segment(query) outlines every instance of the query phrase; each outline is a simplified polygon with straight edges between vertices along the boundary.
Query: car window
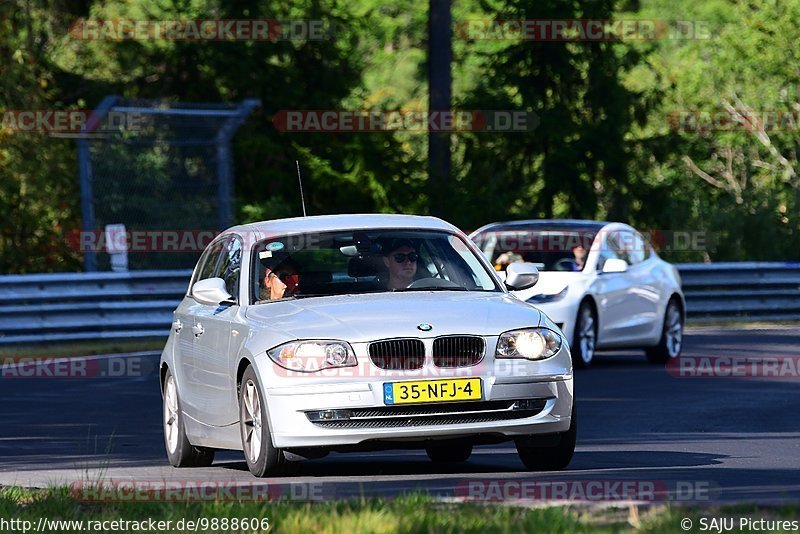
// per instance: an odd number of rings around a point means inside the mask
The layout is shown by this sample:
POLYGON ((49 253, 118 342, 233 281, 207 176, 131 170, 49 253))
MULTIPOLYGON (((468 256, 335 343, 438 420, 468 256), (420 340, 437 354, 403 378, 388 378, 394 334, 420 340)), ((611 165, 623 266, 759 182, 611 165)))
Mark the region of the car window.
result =
POLYGON ((606 238, 606 242, 608 246, 608 250, 614 253, 615 257, 622 259, 630 265, 633 263, 630 255, 631 247, 631 237, 629 232, 619 231, 612 231, 607 234, 606 238))
POLYGON ((227 241, 226 239, 221 239, 211 244, 201 259, 201 265, 196 278, 193 282, 194 283, 198 281, 218 276, 219 270, 218 272, 219 261, 225 248, 227 241))
POLYGON ((639 234, 635 232, 625 232, 626 236, 624 245, 628 248, 630 261, 632 265, 634 265, 644 261, 645 257, 646 247, 645 242, 639 234))
POLYGON ((241 265, 242 245, 240 238, 233 236, 227 243, 221 256, 221 261, 218 271, 218 276, 224 280, 228 292, 233 296, 235 300, 238 300, 238 291, 241 265))
POLYGON ((583 271, 587 254, 591 250, 597 234, 595 230, 584 228, 567 229, 556 227, 537 226, 529 228, 510 230, 488 230, 474 236, 473 240, 497 271, 505 271, 509 264, 517 262, 533 263, 541 271, 583 271))
POLYGON ((652 255, 653 249, 649 239, 645 238, 642 234, 637 232, 636 234, 643 244, 642 249, 642 261, 650 259, 652 255))
POLYGON ((609 259, 624 259, 619 254, 619 245, 618 240, 615 236, 617 232, 615 232, 605 234, 601 246, 597 266, 597 271, 602 271, 605 262, 609 259))
POLYGON ((480 287, 486 290, 492 289, 491 285, 491 281, 484 279, 479 279, 475 273, 482 271, 480 260, 475 256, 461 239, 455 236, 450 236, 449 241, 454 251, 456 252, 463 262, 467 264, 469 268, 463 270, 463 275, 469 277, 473 287, 480 287))
POLYGON ((251 301, 260 302, 290 297, 297 298, 393 291, 438 290, 501 291, 484 264, 462 239, 447 232, 437 231, 398 229, 373 229, 316 233, 270 238, 259 243, 253 248, 251 301))

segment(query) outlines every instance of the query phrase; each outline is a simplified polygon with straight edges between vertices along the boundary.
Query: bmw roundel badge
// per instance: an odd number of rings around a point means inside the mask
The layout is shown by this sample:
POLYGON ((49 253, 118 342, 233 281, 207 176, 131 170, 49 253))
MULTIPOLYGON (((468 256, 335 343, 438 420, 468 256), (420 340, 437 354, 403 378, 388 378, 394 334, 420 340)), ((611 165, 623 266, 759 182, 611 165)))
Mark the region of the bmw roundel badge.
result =
POLYGON ((427 323, 421 323, 416 326, 418 330, 426 332, 432 330, 433 326, 427 323))

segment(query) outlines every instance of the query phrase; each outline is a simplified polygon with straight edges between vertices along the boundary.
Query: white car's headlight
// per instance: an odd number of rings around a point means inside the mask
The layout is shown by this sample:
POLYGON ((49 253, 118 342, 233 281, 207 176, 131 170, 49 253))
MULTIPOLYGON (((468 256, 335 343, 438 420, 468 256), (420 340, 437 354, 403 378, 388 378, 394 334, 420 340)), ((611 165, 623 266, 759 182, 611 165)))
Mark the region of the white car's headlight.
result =
POLYGON ((305 340, 285 343, 266 352, 269 358, 280 366, 286 369, 301 372, 314 372, 329 368, 354 366, 358 364, 353 350, 349 343, 336 340, 305 340))
POLYGON ((495 358, 522 358, 530 360, 542 360, 554 356, 562 346, 562 339, 559 334, 546 328, 532 328, 510 331, 502 334, 498 341, 495 358))
POLYGON ((558 293, 554 294, 538 294, 534 295, 527 300, 528 303, 535 304, 541 304, 550 302, 554 302, 562 300, 567 294, 568 290, 568 286, 558 293))

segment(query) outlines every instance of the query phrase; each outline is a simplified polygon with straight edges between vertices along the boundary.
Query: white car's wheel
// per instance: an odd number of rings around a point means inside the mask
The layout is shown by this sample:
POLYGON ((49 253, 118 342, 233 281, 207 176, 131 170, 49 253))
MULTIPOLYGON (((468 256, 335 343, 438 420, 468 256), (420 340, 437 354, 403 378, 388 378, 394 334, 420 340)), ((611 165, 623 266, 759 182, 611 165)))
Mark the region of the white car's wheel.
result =
POLYGON ((684 324, 683 315, 679 304, 676 298, 672 298, 669 302, 666 308, 664 318, 661 337, 658 345, 654 347, 650 347, 646 349, 647 358, 651 363, 660 364, 665 364, 670 360, 678 357, 682 349, 683 330, 684 324))
POLYGON ((283 457, 283 452, 273 446, 269 429, 263 392, 256 374, 252 366, 248 366, 243 375, 239 393, 240 417, 240 428, 243 451, 249 470, 257 477, 263 477, 275 471, 279 466, 283 457))
POLYGON ((594 358, 596 346, 597 334, 597 318, 593 307, 589 301, 585 301, 581 303, 576 319, 573 343, 571 347, 574 368, 588 368, 591 364, 594 358))
POLYGON ((214 457, 214 449, 195 447, 189 442, 185 431, 176 382, 170 370, 167 370, 164 380, 163 395, 163 425, 166 451, 171 465, 178 467, 206 467, 212 464, 214 457))

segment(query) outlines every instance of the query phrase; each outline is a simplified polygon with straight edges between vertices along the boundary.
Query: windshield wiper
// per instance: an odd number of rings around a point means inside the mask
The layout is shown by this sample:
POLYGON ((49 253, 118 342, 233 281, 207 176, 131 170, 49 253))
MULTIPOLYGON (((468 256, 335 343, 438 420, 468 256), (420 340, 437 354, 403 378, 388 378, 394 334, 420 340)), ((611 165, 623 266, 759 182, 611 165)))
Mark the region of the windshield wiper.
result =
POLYGON ((404 288, 398 289, 394 289, 393 292, 401 292, 424 291, 468 291, 468 289, 464 287, 458 286, 449 287, 435 286, 427 286, 425 287, 404 288))

